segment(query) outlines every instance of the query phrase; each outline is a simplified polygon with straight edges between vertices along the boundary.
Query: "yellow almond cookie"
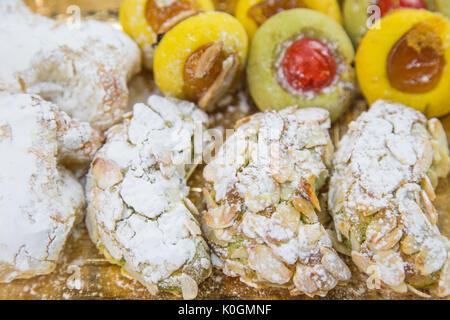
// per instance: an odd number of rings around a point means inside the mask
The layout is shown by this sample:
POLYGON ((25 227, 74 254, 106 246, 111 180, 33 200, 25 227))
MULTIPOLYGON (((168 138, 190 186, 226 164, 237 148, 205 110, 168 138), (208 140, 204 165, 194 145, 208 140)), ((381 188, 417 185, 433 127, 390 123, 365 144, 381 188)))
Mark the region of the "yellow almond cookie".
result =
POLYGON ((248 41, 246 33, 239 21, 229 14, 221 12, 210 12, 199 14, 183 21, 166 33, 155 51, 154 64, 154 77, 159 88, 165 95, 189 100, 198 104, 202 109, 211 110, 217 101, 237 83, 246 61, 248 41))
POLYGON ((450 93, 449 89, 450 77, 450 69, 446 66, 450 58, 450 22, 439 14, 423 10, 405 9, 396 11, 381 19, 380 28, 370 30, 363 39, 357 52, 356 61, 356 69, 360 87, 368 102, 372 103, 378 99, 383 99, 402 103, 421 111, 429 117, 438 117, 450 113, 450 93))
POLYGON ((154 48, 152 45, 157 41, 157 35, 165 32, 178 23, 188 17, 204 11, 213 11, 215 8, 212 0, 124 0, 121 5, 120 10, 119 17, 123 30, 131 36, 138 44, 142 51, 144 59, 144 66, 149 69, 152 69, 154 48))

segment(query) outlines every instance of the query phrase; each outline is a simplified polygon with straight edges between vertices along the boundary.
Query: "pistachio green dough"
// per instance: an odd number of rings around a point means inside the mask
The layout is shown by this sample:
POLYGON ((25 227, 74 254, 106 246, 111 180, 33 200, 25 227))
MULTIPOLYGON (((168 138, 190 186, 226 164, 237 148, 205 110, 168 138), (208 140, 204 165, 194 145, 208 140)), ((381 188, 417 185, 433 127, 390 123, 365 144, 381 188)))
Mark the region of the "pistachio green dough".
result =
POLYGON ((376 2, 375 0, 345 0, 343 6, 343 19, 345 28, 351 39, 356 48, 367 31, 367 22, 371 13, 366 12, 368 7, 376 2))

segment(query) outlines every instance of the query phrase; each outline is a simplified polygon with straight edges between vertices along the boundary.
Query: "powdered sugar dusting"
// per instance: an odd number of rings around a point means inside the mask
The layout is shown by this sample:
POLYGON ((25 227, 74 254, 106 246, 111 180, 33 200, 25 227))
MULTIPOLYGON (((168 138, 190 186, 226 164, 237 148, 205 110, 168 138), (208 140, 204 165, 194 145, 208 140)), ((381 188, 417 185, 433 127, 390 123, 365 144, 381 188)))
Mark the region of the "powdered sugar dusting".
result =
POLYGON ((57 110, 56 106, 42 100, 38 97, 24 94, 0 94, 0 154, 0 165, 2 169, 0 173, 0 282, 8 282, 16 278, 28 278, 35 275, 48 273, 53 271, 66 239, 75 222, 80 220, 84 207, 84 194, 81 186, 72 173, 60 163, 63 149, 65 157, 77 160, 82 163, 90 160, 78 157, 77 152, 84 155, 83 144, 88 143, 95 152, 100 143, 94 133, 94 140, 90 140, 93 130, 88 126, 75 122, 57 110), (57 124, 61 117, 65 119, 68 127, 79 127, 80 143, 75 149, 71 144, 64 145, 69 138, 65 138, 66 131, 57 124))

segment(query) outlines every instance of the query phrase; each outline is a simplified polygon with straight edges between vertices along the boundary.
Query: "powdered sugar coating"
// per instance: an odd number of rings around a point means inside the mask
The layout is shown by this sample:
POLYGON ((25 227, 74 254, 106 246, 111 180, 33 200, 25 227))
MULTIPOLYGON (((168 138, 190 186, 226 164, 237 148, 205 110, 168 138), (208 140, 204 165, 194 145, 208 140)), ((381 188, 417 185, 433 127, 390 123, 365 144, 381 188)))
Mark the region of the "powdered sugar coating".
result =
POLYGON ((221 267, 226 275, 238 277, 247 284, 255 287, 278 286, 289 288, 292 294, 324 295, 338 283, 349 279, 351 273, 333 249, 327 233, 318 220, 315 210, 320 208, 315 192, 323 185, 328 174, 328 166, 333 149, 327 129, 331 126, 327 110, 312 108, 298 109, 291 107, 278 112, 259 113, 239 121, 236 130, 220 149, 211 163, 206 166, 203 173, 205 180, 210 183, 205 191, 209 210, 203 214, 202 227, 216 255, 222 260, 221 267))
POLYGON ((79 26, 71 26, 33 13, 19 0, 5 0, 0 3, 0 40, 3 44, 0 49, 0 58, 2 62, 0 73, 0 89, 12 92, 24 92, 36 94, 58 105, 64 111, 74 118, 84 121, 89 121, 91 125, 100 130, 105 130, 120 119, 126 107, 128 96, 127 81, 140 70, 140 52, 135 43, 126 35, 103 22, 93 21, 81 22, 79 26))
POLYGON ((23 94, 0 94, 0 168, 0 261, 0 282, 8 282, 16 278, 27 278, 37 275, 51 273, 54 269, 67 237, 75 222, 81 219, 85 204, 83 189, 73 174, 63 164, 63 159, 71 159, 78 164, 89 161, 88 157, 99 147, 101 140, 95 131, 87 125, 70 119, 66 114, 59 112, 55 106, 35 96, 23 94), (79 138, 76 145, 66 144, 73 130, 77 131, 79 138), (62 128, 61 123, 67 125, 62 128))
POLYGON ((189 210, 190 203, 186 204, 189 189, 186 184, 187 175, 192 165, 188 161, 194 150, 193 139, 195 131, 206 127, 208 120, 206 115, 191 103, 152 95, 146 104, 139 103, 134 106, 133 113, 126 116, 124 123, 113 127, 107 133, 107 142, 96 155, 87 178, 88 215, 86 221, 91 239, 104 254, 147 287, 154 294, 160 289, 183 294, 184 299, 195 297, 198 284, 208 276, 211 270, 211 264, 207 246, 201 235, 198 223, 189 210))
POLYGON ((330 183, 329 202, 339 239, 350 247, 354 261, 363 272, 370 273, 368 269, 373 265, 379 269, 379 277, 382 282, 395 291, 406 292, 410 286, 414 289, 433 286, 432 294, 443 296, 450 294, 449 276, 444 267, 449 261, 449 241, 441 235, 436 225, 437 214, 431 202, 435 197, 433 188, 437 185, 437 177, 446 177, 450 169, 449 154, 445 132, 437 119, 428 120, 419 112, 399 104, 382 101, 376 101, 370 109, 349 125, 349 131, 341 140, 334 159, 334 171, 330 183), (440 278, 444 280, 444 286, 438 284, 440 278))

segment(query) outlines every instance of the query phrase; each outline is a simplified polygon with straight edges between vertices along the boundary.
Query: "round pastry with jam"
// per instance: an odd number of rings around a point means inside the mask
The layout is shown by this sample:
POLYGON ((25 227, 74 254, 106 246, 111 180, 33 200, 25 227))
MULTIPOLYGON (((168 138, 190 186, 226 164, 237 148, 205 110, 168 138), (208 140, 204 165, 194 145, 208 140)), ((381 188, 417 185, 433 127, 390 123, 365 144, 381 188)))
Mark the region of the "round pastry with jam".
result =
POLYGON ((200 12, 209 11, 213 11, 215 8, 212 0, 124 0, 121 5, 119 14, 120 22, 124 31, 134 39, 140 47, 143 54, 144 66, 149 69, 152 69, 154 48, 153 44, 157 42, 157 38, 159 34, 163 34, 169 30, 179 22, 200 12))
POLYGON ((448 84, 450 80, 450 69, 446 66, 450 58, 450 22, 441 15, 424 10, 405 9, 394 12, 381 20, 379 29, 370 30, 363 39, 358 50, 356 60, 356 69, 360 87, 369 103, 382 99, 403 103, 420 111, 428 117, 437 117, 450 113, 450 93, 448 84))
POLYGON ((345 0, 343 6, 343 13, 344 25, 354 44, 357 45, 368 30, 367 23, 373 24, 377 22, 376 20, 397 9, 425 9, 440 12, 450 18, 450 2, 447 0, 345 0))
POLYGON ((247 76, 250 92, 257 106, 262 110, 272 109, 279 110, 289 106, 295 105, 301 108, 311 106, 320 107, 328 110, 333 121, 345 110, 351 101, 355 81, 354 71, 351 65, 354 58, 354 52, 352 44, 341 25, 333 19, 322 13, 309 9, 292 9, 277 14, 268 20, 258 29, 252 41, 247 70, 247 76))
POLYGON ((156 48, 153 67, 155 82, 164 95, 195 102, 201 109, 210 111, 216 106, 217 102, 238 84, 246 61, 248 41, 246 32, 237 19, 227 13, 219 12, 208 12, 196 15, 183 21, 166 33, 156 48))
POLYGON ((238 0, 236 7, 235 15, 245 28, 250 38, 251 39, 258 28, 268 19, 272 16, 282 11, 298 8, 309 8, 326 14, 333 18, 341 24, 342 20, 339 5, 337 0, 238 0))

